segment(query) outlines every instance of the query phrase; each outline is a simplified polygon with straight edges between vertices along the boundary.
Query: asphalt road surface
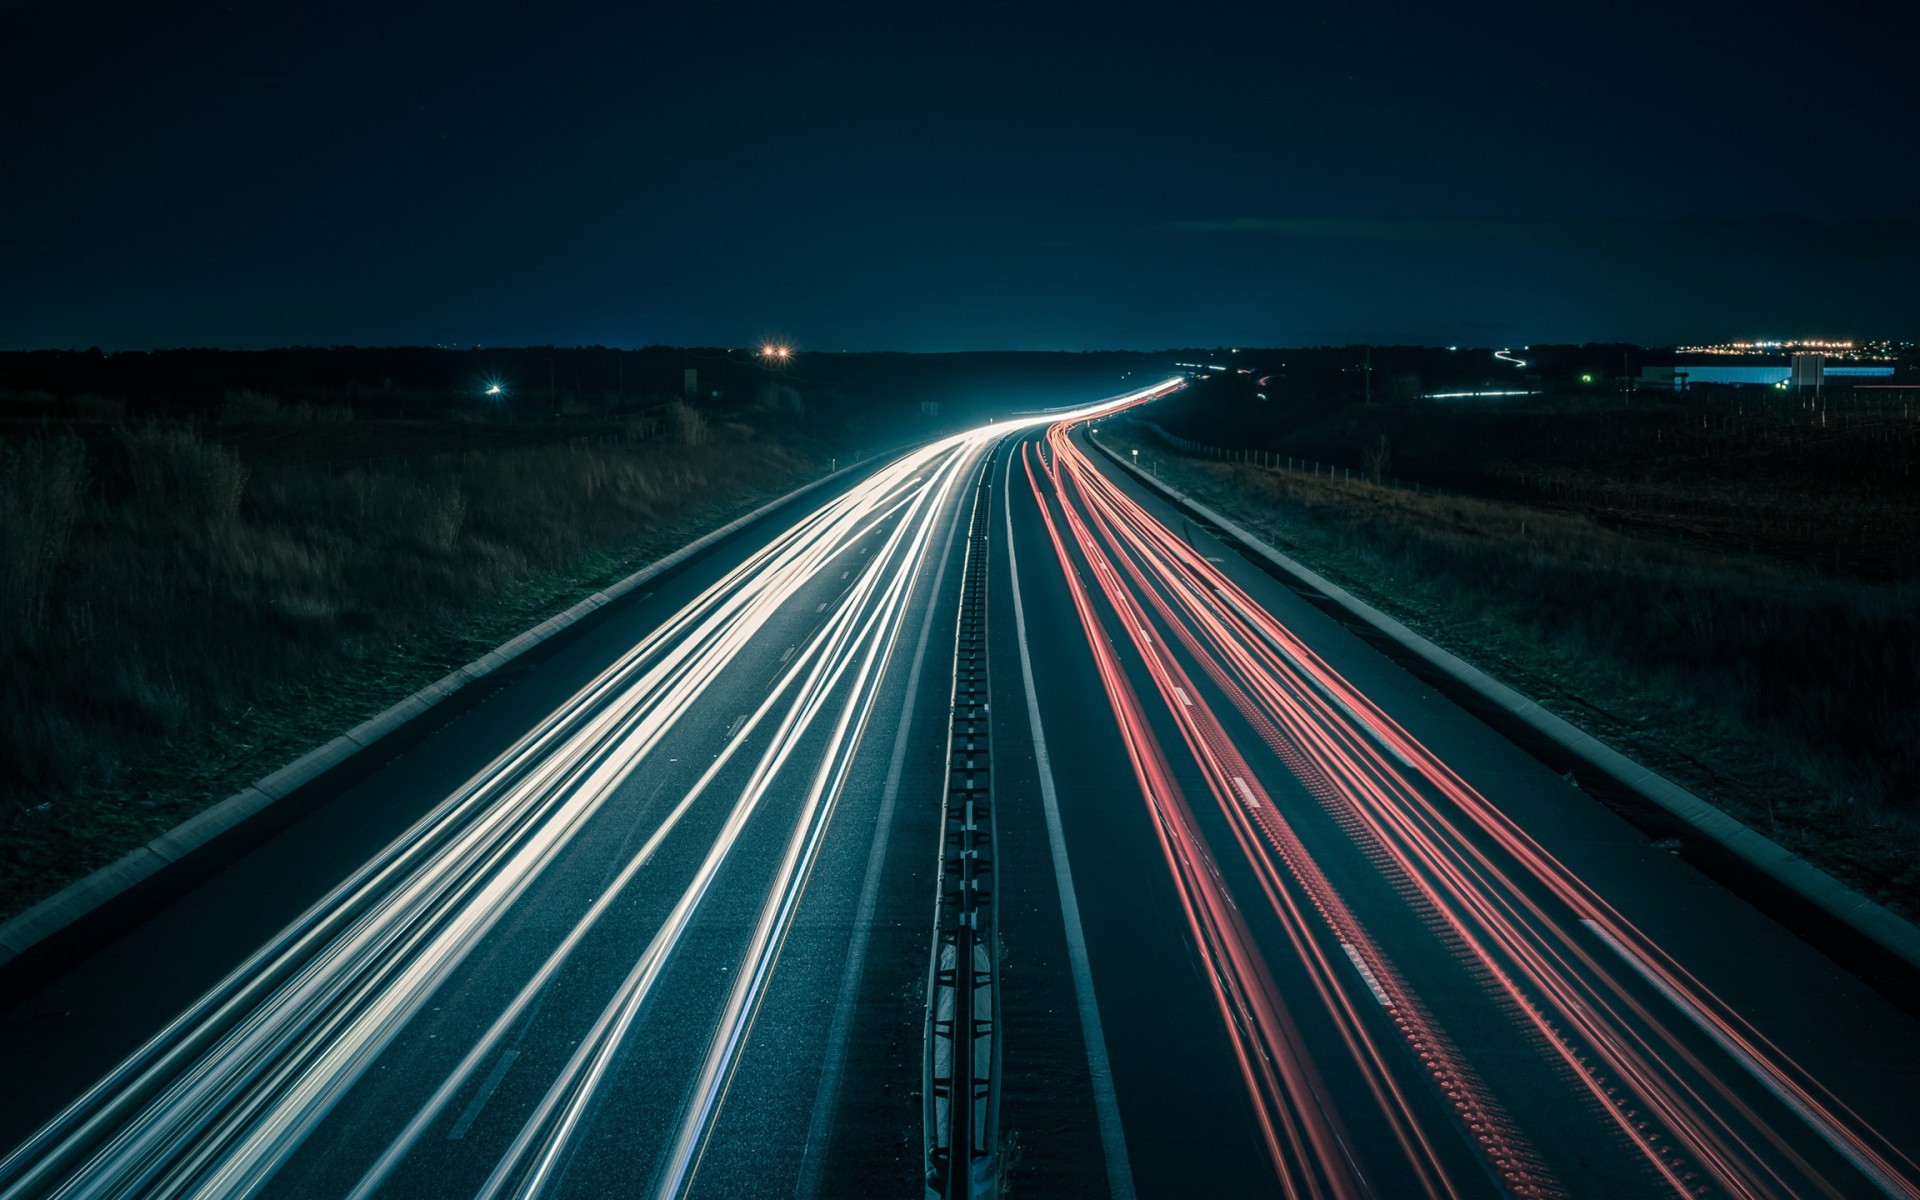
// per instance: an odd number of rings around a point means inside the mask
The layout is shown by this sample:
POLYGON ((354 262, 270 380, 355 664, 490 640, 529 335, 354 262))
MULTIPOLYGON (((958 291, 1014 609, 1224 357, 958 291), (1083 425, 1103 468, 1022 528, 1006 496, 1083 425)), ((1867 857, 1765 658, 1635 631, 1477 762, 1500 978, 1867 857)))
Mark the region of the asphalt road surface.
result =
POLYGON ((1180 1194, 1202 1179, 1222 1194, 1324 1196, 1577 1195, 1915 1195, 1920 1029, 1886 1001, 1394 665, 1089 450, 1083 433, 1056 429, 1007 453, 1006 611, 995 647, 1027 668, 996 699, 1024 712, 1028 679, 1046 766, 1022 787, 1002 772, 1004 791, 1039 793, 1025 826, 1003 798, 1001 872, 1020 879, 1067 867, 1003 910, 1007 1062, 1030 1062, 1033 1047, 1055 1047, 1048 1087, 1029 1091, 1009 1066, 1002 1120, 1022 1141, 1009 1175, 1016 1192, 1180 1194), (1023 988, 1021 966, 1049 979, 1023 988), (1078 921, 1059 917, 1070 890, 1078 921))
POLYGON ((322 784, 302 817, 33 987, 0 1023, 0 1194, 96 1196, 919 1195, 924 1189, 922 1070, 958 585, 976 482, 989 472, 988 571, 1000 1057, 999 1162, 1012 1195, 1581 1196, 1920 1196, 1920 1027, 1877 995, 1405 673, 1087 450, 1084 430, 1036 418, 942 441, 838 481, 801 511, 777 513, 590 620, 369 762, 322 784))

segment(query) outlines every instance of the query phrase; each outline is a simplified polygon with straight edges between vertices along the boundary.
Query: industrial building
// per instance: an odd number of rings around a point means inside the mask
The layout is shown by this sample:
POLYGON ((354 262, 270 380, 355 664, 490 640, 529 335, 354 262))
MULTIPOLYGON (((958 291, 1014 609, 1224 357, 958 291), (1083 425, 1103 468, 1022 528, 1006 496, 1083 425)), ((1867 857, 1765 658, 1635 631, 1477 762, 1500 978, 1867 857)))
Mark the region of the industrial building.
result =
POLYGON ((1642 388, 1681 390, 1700 385, 1818 387, 1825 383, 1853 384, 1869 379, 1891 379, 1894 373, 1893 365, 1828 364, 1823 354, 1794 354, 1790 363, 1761 364, 1686 363, 1643 366, 1637 383, 1642 388))

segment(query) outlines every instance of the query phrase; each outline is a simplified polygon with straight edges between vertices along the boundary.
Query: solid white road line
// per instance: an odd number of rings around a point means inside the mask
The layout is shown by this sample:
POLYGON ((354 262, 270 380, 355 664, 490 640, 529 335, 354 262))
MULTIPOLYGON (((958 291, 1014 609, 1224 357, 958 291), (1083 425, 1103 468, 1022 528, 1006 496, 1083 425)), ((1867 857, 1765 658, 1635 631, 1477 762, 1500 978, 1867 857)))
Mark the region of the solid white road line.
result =
POLYGON ((1010 452, 1001 500, 1006 512, 1007 555, 1022 673, 1040 788, 1069 950, 1075 994, 1083 1032, 1111 1195, 1117 1200, 1133 1200, 1135 1190, 1077 903, 1034 683, 1013 536, 1011 483, 1014 454, 1010 452))
POLYGON ((1892 1200, 1905 1200, 1910 1194, 1901 1184, 1869 1161, 1830 1123, 1784 1089, 1776 1077, 1750 1054, 1731 1040, 1688 999, 1666 983, 1633 952, 1600 924, 1587 918, 1580 921, 1666 999, 1834 1150, 1892 1200))
MULTIPOLYGON (((929 549, 932 523, 975 456, 970 452, 955 456, 925 477, 932 481, 923 495, 926 499, 890 538, 886 558, 902 562, 887 584, 873 620, 858 641, 865 649, 860 668, 851 675, 851 692, 833 728, 832 749, 818 769, 746 955, 742 958, 731 996, 656 1190, 660 1197, 680 1197, 688 1191, 755 1018, 878 699, 877 680, 883 676, 898 643, 906 604, 929 549), (907 527, 914 529, 909 539, 901 536, 907 527), (896 550, 896 541, 910 544, 896 550)), ((863 578, 861 591, 873 586, 863 578)))
MULTIPOLYGON (((0 1160, 0 1188, 9 1196, 127 1192, 250 1191, 266 1182, 459 964, 770 619, 824 566, 927 495, 909 475, 945 455, 968 452, 1002 436, 1005 427, 962 434, 913 452, 789 528, 707 588, 286 929, 25 1143, 0 1160)), ((809 699, 782 724, 804 726, 848 665, 823 644, 820 661, 794 673, 808 678, 809 699)), ((669 921, 682 923, 713 875, 710 861, 669 921)), ((757 801, 730 818, 711 854, 721 857, 757 801)), ((836 646, 854 636, 850 624, 828 620, 825 635, 836 646)), ((1139 392, 1093 406, 1097 412, 1139 399, 1139 392)), ((662 962, 648 963, 642 993, 662 962)), ((679 807, 649 843, 665 837, 679 807)), ((569 1105, 563 1125, 576 1122, 578 1105, 569 1105)), ((661 960, 674 938, 656 939, 661 960)))
POLYGON ((900 722, 893 746, 881 804, 853 926, 853 933, 833 1012, 821 1078, 818 1085, 795 1193, 799 1200, 813 1200, 819 1193, 845 1066, 846 1051, 883 870, 923 665, 959 523, 957 517, 950 525, 939 558, 909 673, 900 722))

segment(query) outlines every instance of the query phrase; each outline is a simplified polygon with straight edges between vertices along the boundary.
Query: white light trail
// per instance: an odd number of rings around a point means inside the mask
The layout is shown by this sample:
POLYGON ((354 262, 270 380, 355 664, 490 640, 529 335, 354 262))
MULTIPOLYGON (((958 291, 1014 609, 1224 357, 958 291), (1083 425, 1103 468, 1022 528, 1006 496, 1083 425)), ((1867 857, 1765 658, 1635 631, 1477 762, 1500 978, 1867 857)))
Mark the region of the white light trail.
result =
MULTIPOLYGON (((800 650, 781 655, 781 673, 758 708, 719 749, 712 764, 560 941, 450 1075, 367 1168, 355 1195, 376 1190, 533 1003, 594 924, 762 725, 773 721, 773 738, 679 902, 496 1171, 491 1188, 537 1193, 568 1137, 582 1124, 623 1036, 745 826, 818 717, 832 713, 832 730, 782 859, 673 1148, 663 1186, 675 1191, 689 1182, 848 770, 917 577, 953 487, 1001 436, 1062 418, 1058 412, 967 431, 905 454, 783 531, 683 607, 278 935, 0 1163, 0 1197, 246 1195, 261 1188, 444 983, 777 616, 816 580, 837 588, 832 613, 800 650)), ((1179 387, 1176 379, 1063 415, 1093 417, 1179 387)))

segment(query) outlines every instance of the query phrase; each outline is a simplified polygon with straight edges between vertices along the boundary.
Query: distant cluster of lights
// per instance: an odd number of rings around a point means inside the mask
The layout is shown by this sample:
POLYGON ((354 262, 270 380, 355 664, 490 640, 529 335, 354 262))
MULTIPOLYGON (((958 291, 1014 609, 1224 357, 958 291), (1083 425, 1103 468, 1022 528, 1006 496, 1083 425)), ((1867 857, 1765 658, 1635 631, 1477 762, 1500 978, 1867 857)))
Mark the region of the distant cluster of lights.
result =
POLYGON ((1853 340, 1803 339, 1737 341, 1707 345, 1690 345, 1677 347, 1677 352, 1684 354, 1728 356, 1773 356, 1785 354, 1811 353, 1846 359, 1885 359, 1894 357, 1899 347, 1893 342, 1872 342, 1862 345, 1853 340))
MULTIPOLYGON (((1852 340, 1791 339, 1746 341, 1676 347, 1679 353, 1711 355, 1775 355, 1785 353, 1822 353, 1832 357, 1859 359, 1891 359, 1904 350, 1913 348, 1914 343, 1875 339, 1859 345, 1852 340)), ((767 342, 758 347, 758 355, 763 359, 782 364, 791 362, 796 351, 789 343, 767 342)), ((1501 391, 1430 393, 1428 399, 1530 395, 1535 391, 1501 391)), ((503 400, 508 394, 507 383, 496 377, 483 380, 481 392, 488 399, 503 400)), ((1175 363, 1178 367, 1224 374, 1235 369, 1217 364, 1175 363)), ((1519 366, 1528 365, 1504 349, 1495 356, 1519 366)), ((1580 382, 1591 383, 1593 376, 1583 375, 1580 382)), ((1252 374, 1248 368, 1238 368, 1238 374, 1252 374)), ((1271 375, 1258 381, 1264 387, 1271 375)), ((1447 346, 1448 351, 1458 350, 1458 346, 1447 346)))

